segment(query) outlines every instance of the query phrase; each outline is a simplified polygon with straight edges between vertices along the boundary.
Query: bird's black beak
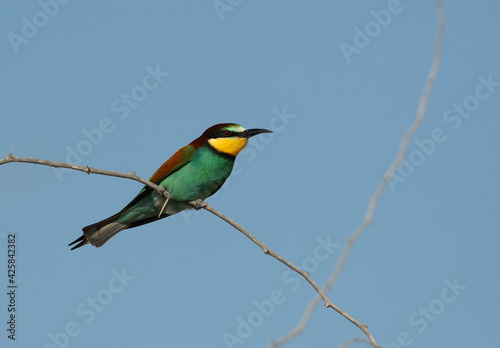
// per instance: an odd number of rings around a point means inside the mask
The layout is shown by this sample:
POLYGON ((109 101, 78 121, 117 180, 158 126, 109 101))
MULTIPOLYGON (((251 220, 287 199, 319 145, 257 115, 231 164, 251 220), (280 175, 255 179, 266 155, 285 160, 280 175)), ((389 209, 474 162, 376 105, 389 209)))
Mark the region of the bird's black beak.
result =
POLYGON ((245 138, 249 138, 262 133, 273 133, 272 131, 265 129, 247 129, 239 134, 239 136, 245 138))

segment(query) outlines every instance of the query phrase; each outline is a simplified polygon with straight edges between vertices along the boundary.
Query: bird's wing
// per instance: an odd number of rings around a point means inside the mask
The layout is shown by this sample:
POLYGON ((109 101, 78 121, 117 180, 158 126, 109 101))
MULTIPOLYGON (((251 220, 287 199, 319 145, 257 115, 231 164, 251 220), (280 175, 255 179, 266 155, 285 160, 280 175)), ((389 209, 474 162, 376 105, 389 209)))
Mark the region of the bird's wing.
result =
POLYGON ((178 150, 161 166, 158 169, 149 180, 150 182, 158 183, 168 176, 174 172, 178 170, 188 163, 189 163, 195 151, 195 147, 188 145, 183 147, 178 150))
MULTIPOLYGON (((178 150, 164 163, 157 170, 149 180, 154 183, 159 184, 166 177, 180 169, 185 165, 190 162, 193 155, 196 150, 192 145, 186 145, 178 150)), ((126 210, 137 203, 138 201, 152 190, 149 186, 144 186, 144 187, 135 198, 120 211, 122 212, 126 210)))
MULTIPOLYGON (((183 167, 188 164, 196 150, 192 145, 186 145, 178 150, 164 163, 158 169, 149 180, 150 181, 156 184, 160 184, 161 181, 171 174, 177 171, 183 167)), ((141 200, 142 197, 150 192, 152 188, 148 186, 144 186, 143 188, 136 197, 119 212, 123 212, 141 200)))

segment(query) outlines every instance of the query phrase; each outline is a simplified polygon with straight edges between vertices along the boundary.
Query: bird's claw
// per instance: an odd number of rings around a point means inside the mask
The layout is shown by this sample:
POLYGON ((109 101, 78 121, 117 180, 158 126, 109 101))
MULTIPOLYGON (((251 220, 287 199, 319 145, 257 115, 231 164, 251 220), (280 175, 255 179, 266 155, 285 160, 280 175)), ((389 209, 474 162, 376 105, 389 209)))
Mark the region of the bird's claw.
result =
POLYGON ((196 210, 199 210, 205 207, 207 203, 200 199, 199 199, 195 201, 193 205, 196 210))

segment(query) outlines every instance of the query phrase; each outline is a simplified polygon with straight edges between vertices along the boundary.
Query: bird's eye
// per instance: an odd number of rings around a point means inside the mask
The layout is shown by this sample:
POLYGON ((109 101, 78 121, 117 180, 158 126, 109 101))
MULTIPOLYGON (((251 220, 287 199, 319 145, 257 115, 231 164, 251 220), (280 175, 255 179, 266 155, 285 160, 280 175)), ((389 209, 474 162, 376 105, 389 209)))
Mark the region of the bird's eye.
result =
POLYGON ((226 131, 225 130, 223 134, 225 135, 223 136, 230 136, 231 134, 231 132, 227 130, 226 131))

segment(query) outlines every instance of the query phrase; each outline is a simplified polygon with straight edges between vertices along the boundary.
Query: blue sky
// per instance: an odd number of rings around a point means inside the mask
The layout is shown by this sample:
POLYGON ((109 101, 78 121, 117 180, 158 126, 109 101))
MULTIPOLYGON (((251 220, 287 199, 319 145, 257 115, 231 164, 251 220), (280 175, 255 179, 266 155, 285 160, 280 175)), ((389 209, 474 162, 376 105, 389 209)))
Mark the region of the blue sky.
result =
MULTIPOLYGON (((0 158, 13 150, 15 155, 76 163, 149 177, 171 154, 217 122, 237 122, 248 128, 272 128, 276 133, 254 138, 238 159, 232 177, 209 203, 244 226, 270 248, 308 271, 321 286, 335 267, 344 243, 361 223, 371 196, 394 158, 401 138, 413 121, 432 60, 437 25, 435 1, 385 0, 366 3, 347 1, 221 1, 123 3, 118 2, 44 0, 0 3, 1 111, 0 158)), ((89 246, 71 252, 66 245, 81 235, 81 228, 116 213, 135 196, 142 186, 132 181, 17 163, 0 166, 0 207, 3 213, 0 228, 0 287, 7 294, 7 235, 16 235, 16 341, 7 338, 9 296, 0 297, 0 347, 127 347, 144 346, 265 347, 294 328, 315 292, 311 287, 224 222, 205 211, 185 213, 119 234, 100 249, 89 246)), ((490 1, 443 1, 446 23, 441 64, 423 123, 409 144, 404 163, 380 200, 371 226, 356 244, 344 270, 328 297, 360 322, 368 324, 377 342, 393 347, 445 347, 490 346, 498 324, 499 209, 500 76, 498 43, 500 3, 490 1)), ((304 332, 285 347, 332 347, 363 334, 343 317, 319 305, 304 332)))

